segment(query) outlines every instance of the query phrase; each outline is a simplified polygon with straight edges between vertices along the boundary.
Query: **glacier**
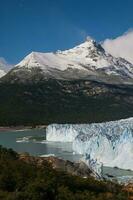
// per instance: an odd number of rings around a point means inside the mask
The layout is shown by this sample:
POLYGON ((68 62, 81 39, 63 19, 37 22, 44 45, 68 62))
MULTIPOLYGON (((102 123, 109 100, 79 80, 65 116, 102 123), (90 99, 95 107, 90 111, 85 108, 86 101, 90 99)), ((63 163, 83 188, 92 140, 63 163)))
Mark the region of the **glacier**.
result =
POLYGON ((83 124, 52 124, 47 127, 46 132, 46 136, 48 141, 73 142, 72 143, 73 151, 79 154, 82 154, 84 162, 96 172, 101 175, 102 168, 101 170, 102 165, 107 166, 113 167, 117 167, 123 169, 128 169, 133 170, 133 118, 129 118, 120 120, 101 123, 83 124))

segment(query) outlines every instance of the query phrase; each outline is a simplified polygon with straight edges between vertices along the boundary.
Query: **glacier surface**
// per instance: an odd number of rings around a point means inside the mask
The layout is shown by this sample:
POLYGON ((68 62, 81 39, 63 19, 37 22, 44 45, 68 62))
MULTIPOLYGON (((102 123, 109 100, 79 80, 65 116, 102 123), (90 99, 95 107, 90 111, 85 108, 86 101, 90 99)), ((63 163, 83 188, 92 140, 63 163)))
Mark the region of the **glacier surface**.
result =
POLYGON ((46 131, 47 135, 47 140, 51 141, 72 142, 73 150, 75 152, 83 155, 83 160, 93 169, 99 174, 101 173, 101 166, 104 165, 104 166, 117 167, 124 169, 129 169, 133 170, 133 118, 128 118, 130 119, 125 119, 116 121, 112 121, 103 123, 81 124, 73 125, 75 124, 53 124, 48 126, 46 131))

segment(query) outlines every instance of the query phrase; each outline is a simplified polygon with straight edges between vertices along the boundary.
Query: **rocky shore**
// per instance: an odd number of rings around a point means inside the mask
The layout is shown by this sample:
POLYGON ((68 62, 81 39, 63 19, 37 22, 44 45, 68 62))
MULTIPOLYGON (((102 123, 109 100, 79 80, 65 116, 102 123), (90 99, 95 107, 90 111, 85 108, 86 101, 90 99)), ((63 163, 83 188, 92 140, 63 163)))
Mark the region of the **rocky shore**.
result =
POLYGON ((76 175, 85 178, 87 178, 91 176, 100 179, 100 177, 95 172, 90 169, 89 168, 85 163, 81 161, 82 162, 73 162, 52 156, 48 157, 37 157, 31 156, 27 153, 22 153, 21 155, 20 153, 19 159, 24 161, 25 162, 29 164, 36 165, 39 167, 43 167, 46 163, 47 161, 54 169, 63 171, 72 175, 76 175))

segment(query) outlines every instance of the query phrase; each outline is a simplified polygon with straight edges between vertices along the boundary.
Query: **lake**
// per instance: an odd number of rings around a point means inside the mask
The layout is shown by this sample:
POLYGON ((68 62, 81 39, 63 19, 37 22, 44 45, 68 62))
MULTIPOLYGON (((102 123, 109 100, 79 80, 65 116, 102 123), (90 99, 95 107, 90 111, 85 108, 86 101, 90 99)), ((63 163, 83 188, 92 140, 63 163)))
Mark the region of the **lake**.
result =
POLYGON ((73 155, 72 146, 72 144, 70 143, 64 142, 66 143, 56 142, 49 142, 45 140, 46 138, 46 133, 45 129, 32 129, 32 130, 12 131, 8 131, 0 132, 0 145, 3 145, 4 147, 11 148, 20 153, 25 152, 27 152, 31 154, 31 155, 40 156, 53 155, 61 158, 70 160, 71 161, 75 161, 80 159, 81 157, 81 155, 76 155, 78 154, 73 155))

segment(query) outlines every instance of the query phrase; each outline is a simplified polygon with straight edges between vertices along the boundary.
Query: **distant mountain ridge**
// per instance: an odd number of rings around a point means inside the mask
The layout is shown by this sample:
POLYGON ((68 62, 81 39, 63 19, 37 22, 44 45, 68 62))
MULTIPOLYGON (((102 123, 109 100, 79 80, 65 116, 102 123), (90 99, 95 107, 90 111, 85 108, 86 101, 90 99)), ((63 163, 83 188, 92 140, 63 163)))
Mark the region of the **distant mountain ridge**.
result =
POLYGON ((0 78, 4 76, 5 74, 6 76, 6 73, 14 66, 10 64, 2 57, 0 57, 0 78))
POLYGON ((0 78, 4 76, 6 73, 4 70, 0 69, 0 78))
POLYGON ((5 64, 2 60, 1 58, 0 61, 0 78, 4 76, 6 73, 4 69, 5 69, 5 64))

